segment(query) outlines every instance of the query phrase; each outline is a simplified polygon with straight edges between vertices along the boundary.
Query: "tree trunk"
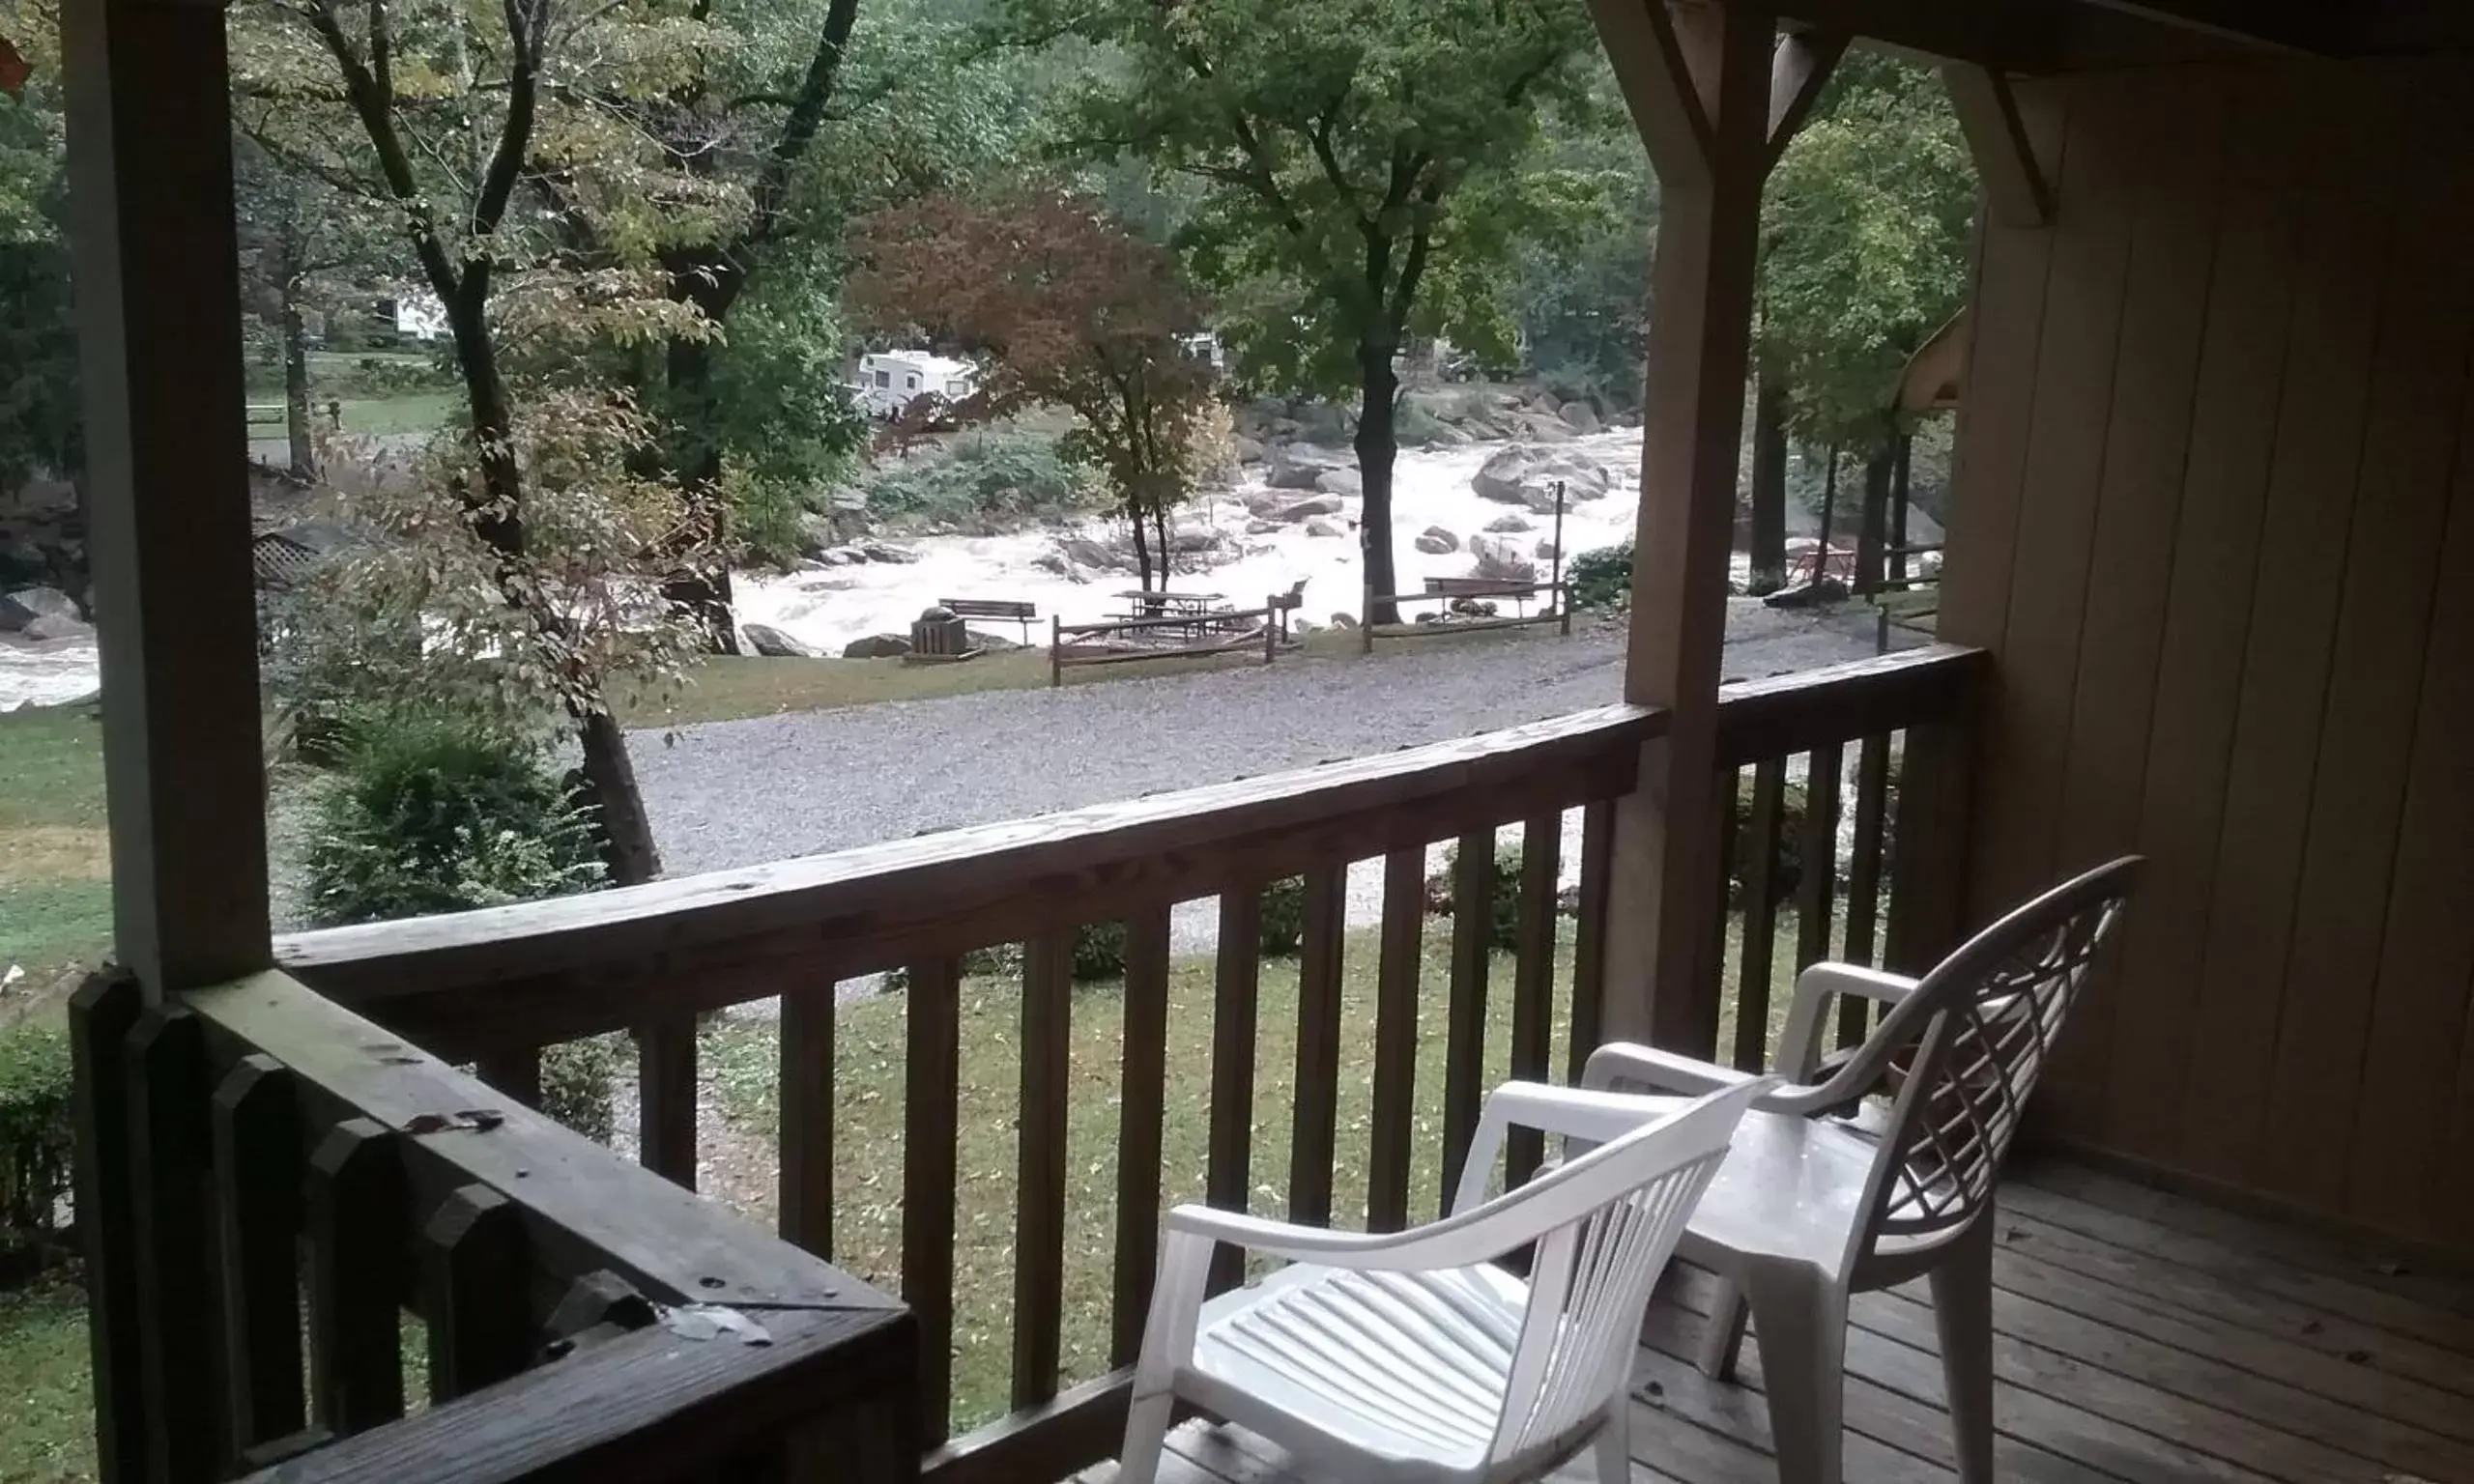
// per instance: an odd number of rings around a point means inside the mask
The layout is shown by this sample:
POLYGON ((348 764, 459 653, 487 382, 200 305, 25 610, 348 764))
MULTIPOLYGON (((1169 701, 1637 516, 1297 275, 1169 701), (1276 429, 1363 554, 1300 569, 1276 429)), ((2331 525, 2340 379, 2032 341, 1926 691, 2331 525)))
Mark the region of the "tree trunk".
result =
POLYGON ((1888 544, 1890 550, 1889 576, 1903 585, 1909 573, 1909 558, 1905 551, 1908 540, 1913 434, 1903 431, 1897 438, 1888 544))
POLYGON ((1160 586, 1164 591, 1167 588, 1171 573, 1171 551, 1166 504, 1163 501, 1156 503, 1152 511, 1158 547, 1160 586))
POLYGON ((1881 445, 1866 458, 1864 488, 1854 573, 1854 590, 1860 595, 1878 590, 1883 579, 1882 558, 1891 485, 1896 464, 1896 445, 1894 442, 1881 445))
POLYGON ((617 720, 606 709, 588 712, 578 722, 585 778, 598 812, 611 878, 616 885, 634 885, 651 881, 661 874, 661 864, 622 730, 617 720))
MULTIPOLYGON (((1139 585, 1147 592, 1153 585, 1149 544, 1145 527, 1145 512, 1137 501, 1130 504, 1129 513, 1134 547, 1137 561, 1139 585)), ((1165 586, 1165 561, 1161 585, 1165 586)))
POLYGON ((297 479, 308 480, 316 474, 316 465, 303 323, 296 284, 286 280, 281 289, 280 327, 284 361, 286 420, 289 447, 290 473, 297 479))
POLYGON ((1818 545, 1816 549, 1811 581, 1817 585, 1827 578, 1838 477, 1839 447, 1833 444, 1828 447, 1824 499, 1819 514, 1818 545))
MULTIPOLYGON (((670 344, 666 370, 675 407, 687 434, 676 453, 676 480, 686 514, 679 566, 663 584, 664 598, 701 629, 708 652, 731 655, 741 653, 733 609, 727 550, 729 509, 722 486, 722 456, 716 432, 719 411, 713 387, 710 344, 677 339, 670 344), (708 567, 694 555, 700 551, 712 561, 708 567)), ((717 323, 729 304, 724 300, 702 307, 717 323)))
POLYGON ((1366 341, 1359 349, 1363 394, 1360 420, 1354 442, 1362 478, 1361 539, 1366 591, 1384 600, 1367 604, 1366 623, 1398 623, 1397 606, 1388 600, 1397 592, 1392 542, 1392 486, 1396 454, 1395 411, 1398 383, 1393 364, 1393 346, 1366 341))
POLYGON ((1750 500, 1750 593, 1763 596, 1786 585, 1786 486, 1788 448, 1786 428, 1787 387, 1783 380, 1767 373, 1760 375, 1756 390, 1750 500))

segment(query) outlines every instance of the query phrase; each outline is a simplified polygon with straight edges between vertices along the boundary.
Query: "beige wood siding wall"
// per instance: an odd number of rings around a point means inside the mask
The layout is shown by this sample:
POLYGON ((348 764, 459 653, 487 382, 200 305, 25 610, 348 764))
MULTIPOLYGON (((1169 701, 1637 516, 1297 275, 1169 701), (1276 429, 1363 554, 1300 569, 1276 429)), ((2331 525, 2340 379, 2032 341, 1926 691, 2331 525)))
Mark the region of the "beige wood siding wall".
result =
POLYGON ((1982 244, 1971 362, 1961 420, 1942 634, 1997 651, 1999 676, 1977 784, 1969 910, 1975 921, 2072 870, 2133 848, 2154 859, 2120 952, 2068 1040, 2037 1113, 2047 1135, 2368 1227, 2474 1252, 2474 63, 2265 64, 2082 77, 2030 87, 2022 98, 2057 182, 2058 217, 2047 231, 1988 229, 1982 244))

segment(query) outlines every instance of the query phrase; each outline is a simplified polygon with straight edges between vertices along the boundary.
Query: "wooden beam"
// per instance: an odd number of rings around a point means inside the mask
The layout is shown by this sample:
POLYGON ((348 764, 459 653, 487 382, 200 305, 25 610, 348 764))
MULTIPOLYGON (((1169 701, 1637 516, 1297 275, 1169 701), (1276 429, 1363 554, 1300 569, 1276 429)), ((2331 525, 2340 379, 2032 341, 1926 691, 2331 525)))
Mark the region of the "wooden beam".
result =
POLYGON ((1782 26, 1850 37, 1880 47, 1933 61, 1963 60, 2027 73, 2050 71, 2057 65, 2063 7, 2058 0, 1778 0, 1773 8, 1782 26))
POLYGON ((1808 118, 1848 44, 1845 35, 1814 31, 1781 36, 1775 45, 1772 58, 1767 167, 1772 168, 1808 118))
POLYGON ((2038 158, 2008 78, 1998 70, 1968 63, 1949 63, 1942 70, 1945 86, 1981 178, 1992 223, 2006 227, 2038 228, 2052 224, 2055 199, 2046 169, 2038 158))
POLYGON ((1592 11, 1618 81, 1661 183, 1671 188, 1682 188, 1706 180, 1711 160, 1711 125, 1667 0, 1592 0, 1592 11))
POLYGON ((2351 51, 2360 19, 2347 13, 2355 8, 2320 0, 2080 0, 2086 7, 2131 16, 2170 27, 2287 55, 2335 56, 2351 51))
POLYGON ((1650 384, 1625 686, 1627 699, 1670 708, 1668 735, 1645 748, 1640 786, 1618 805, 1604 972, 1606 1033, 1706 1053, 1714 1044, 1716 999, 1707 925, 1714 914, 1718 813, 1715 804, 1717 699, 1763 186, 1770 141, 1770 66, 1776 31, 1767 10, 1731 3, 1703 18, 1710 26, 1706 77, 1715 98, 1709 168, 1699 180, 1663 183, 1648 367, 1650 384))
POLYGON ((271 963, 255 614, 223 13, 220 6, 89 0, 63 7, 62 23, 86 449, 84 477, 103 685, 103 724, 118 959, 135 972, 149 997, 233 979, 271 963))

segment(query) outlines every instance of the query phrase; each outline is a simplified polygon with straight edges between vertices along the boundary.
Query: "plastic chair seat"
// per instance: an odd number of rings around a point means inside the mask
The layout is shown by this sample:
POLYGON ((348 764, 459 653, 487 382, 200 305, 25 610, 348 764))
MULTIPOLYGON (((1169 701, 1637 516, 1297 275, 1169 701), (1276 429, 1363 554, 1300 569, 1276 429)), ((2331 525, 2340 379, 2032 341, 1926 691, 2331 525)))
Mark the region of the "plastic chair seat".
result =
MULTIPOLYGON (((1708 1267, 1714 1251, 1795 1261, 1833 1270, 1843 1261, 1853 1230, 1861 1223, 1868 1180, 1880 1149, 1876 1139, 1838 1121, 1755 1111, 1744 1116, 1713 1181, 1691 1215, 1679 1252, 1687 1259, 1708 1267)), ((1687 1103, 1688 1098, 1652 1096, 1640 1100, 1659 1117, 1687 1103)))
POLYGON ((1493 1264, 1434 1271, 1359 1271, 1298 1264, 1207 1302, 1199 1318, 1194 1356, 1180 1371, 1178 1389, 1206 1410, 1240 1425, 1292 1439, 1301 1425, 1329 1441, 1326 1447, 1299 1450, 1347 1464, 1353 1475, 1404 1480, 1465 1476, 1484 1466, 1529 1296, 1526 1282, 1493 1264))

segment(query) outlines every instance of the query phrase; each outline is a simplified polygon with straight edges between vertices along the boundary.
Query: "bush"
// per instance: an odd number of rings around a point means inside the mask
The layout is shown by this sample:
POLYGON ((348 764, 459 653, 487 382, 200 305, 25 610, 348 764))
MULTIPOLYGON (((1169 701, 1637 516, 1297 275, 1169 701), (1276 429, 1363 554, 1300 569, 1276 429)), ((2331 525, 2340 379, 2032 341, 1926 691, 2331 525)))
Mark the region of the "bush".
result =
POLYGON ((615 1080, 626 1068, 629 1045, 624 1035, 614 1033, 546 1047, 542 1052, 540 1074, 540 1111, 580 1134, 606 1145, 615 1135, 615 1112, 611 1090, 615 1080))
MULTIPOLYGON (((1784 784, 1780 798, 1778 830, 1771 861, 1769 887, 1772 905, 1795 893, 1802 873, 1802 847, 1809 794, 1806 785, 1790 781, 1784 784)), ((1749 885, 1756 848, 1751 823, 1755 789, 1752 773, 1748 770, 1739 776, 1737 790, 1737 816, 1742 823, 1737 833, 1729 871, 1729 898, 1731 905, 1740 909, 1750 906, 1749 885)))
POLYGON ((925 523, 967 524, 993 519, 1009 521, 1088 510, 1107 503, 1107 492, 1093 471, 1068 458, 1055 438, 1020 429, 999 428, 964 434, 944 444, 877 470, 865 486, 871 515, 925 523))
POLYGON ((1621 610, 1628 605, 1632 589, 1634 551, 1631 541, 1620 545, 1582 553, 1572 558, 1565 574, 1570 587, 1572 605, 1575 609, 1621 610))
POLYGON ((27 1020, 0 1032, 0 1246, 43 1240, 52 1233, 56 1207, 69 1190, 72 1158, 72 1065, 66 1027, 55 1017, 27 1020))
POLYGON ((1302 945, 1305 905, 1305 882, 1301 875, 1271 882, 1262 892, 1260 914, 1260 951, 1268 956, 1284 956, 1296 954, 1302 945))
POLYGON ((1078 984, 1120 978, 1125 974, 1129 938, 1128 928, 1120 920, 1083 925, 1077 932, 1072 953, 1072 978, 1078 984))
MULTIPOLYGON (((1520 882, 1525 859, 1521 844, 1498 844, 1494 858, 1490 897, 1488 942, 1493 951, 1510 952, 1517 950, 1520 913, 1520 882)), ((1427 880, 1428 910, 1437 915, 1457 911, 1455 889, 1458 866, 1458 845, 1447 846, 1444 869, 1427 880)))
POLYGON ((547 767, 538 748, 449 713, 400 710, 353 724, 341 767, 316 796, 311 833, 305 853, 309 916, 322 927, 489 906, 572 893, 598 885, 604 870, 590 818, 547 767))

